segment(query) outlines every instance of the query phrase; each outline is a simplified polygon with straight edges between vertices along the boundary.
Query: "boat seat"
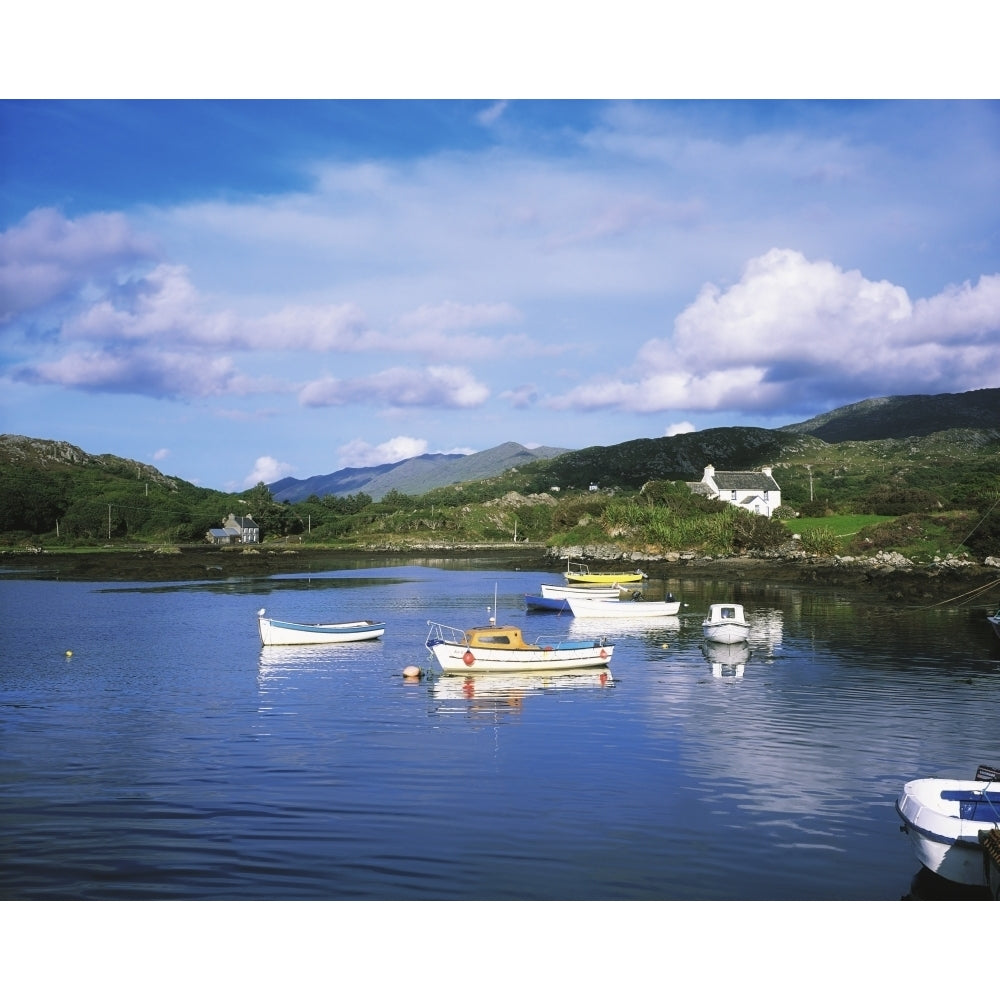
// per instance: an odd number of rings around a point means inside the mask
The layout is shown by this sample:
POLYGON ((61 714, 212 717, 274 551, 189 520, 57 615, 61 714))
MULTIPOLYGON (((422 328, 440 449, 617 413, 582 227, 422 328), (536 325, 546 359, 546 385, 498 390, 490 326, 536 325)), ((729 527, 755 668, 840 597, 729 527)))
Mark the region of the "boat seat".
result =
POLYGON ((958 801, 960 818, 986 822, 991 821, 1000 823, 1000 793, 992 796, 984 793, 976 793, 965 790, 946 790, 941 791, 940 796, 944 801, 958 801))

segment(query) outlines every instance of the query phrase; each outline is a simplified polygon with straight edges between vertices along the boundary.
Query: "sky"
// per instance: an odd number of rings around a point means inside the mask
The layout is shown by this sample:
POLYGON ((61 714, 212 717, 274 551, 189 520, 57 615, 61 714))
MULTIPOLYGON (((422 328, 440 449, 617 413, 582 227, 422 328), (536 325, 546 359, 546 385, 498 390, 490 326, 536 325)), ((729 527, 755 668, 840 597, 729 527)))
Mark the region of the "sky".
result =
MULTIPOLYGON (((205 85, 195 97, 138 86, 138 96, 110 97, 99 79, 92 87, 5 86, 0 98, 0 432, 67 441, 89 452, 133 458, 196 484, 226 491, 435 453, 472 453, 504 443, 579 448, 726 426, 780 427, 865 398, 914 393, 953 393, 1000 385, 993 368, 1000 327, 1000 101, 976 97, 816 97, 741 98, 749 88, 727 84, 728 96, 637 98, 567 97, 542 84, 532 96, 439 97, 437 85, 409 90, 398 78, 385 97, 376 86, 362 96, 260 99, 205 85)), ((491 77, 466 94, 505 92, 491 77)), ((604 80, 592 89, 608 95, 619 89, 604 80)))

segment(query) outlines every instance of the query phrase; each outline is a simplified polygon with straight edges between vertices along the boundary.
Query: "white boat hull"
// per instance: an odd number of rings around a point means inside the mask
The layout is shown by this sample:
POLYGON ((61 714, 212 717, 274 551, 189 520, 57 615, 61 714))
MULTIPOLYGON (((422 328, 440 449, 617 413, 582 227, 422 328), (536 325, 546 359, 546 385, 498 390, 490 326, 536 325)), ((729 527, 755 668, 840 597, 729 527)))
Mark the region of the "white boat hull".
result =
POLYGON ((538 650, 480 649, 470 649, 466 644, 443 641, 430 641, 428 646, 442 671, 447 674, 464 674, 521 671, 551 671, 587 667, 601 667, 609 664, 614 650, 614 646, 595 642, 576 642, 562 643, 538 650))
POLYGON ((917 858, 925 868, 950 881, 973 886, 986 886, 983 852, 979 837, 980 832, 1000 828, 1000 785, 996 782, 933 778, 908 781, 895 805, 917 858))
POLYGON ((289 645, 313 645, 365 641, 379 638, 384 634, 385 624, 367 620, 354 622, 306 624, 286 622, 268 618, 258 615, 258 625, 262 646, 289 645))
POLYGON ((704 639, 714 643, 729 644, 744 643, 748 641, 751 627, 747 624, 725 622, 723 623, 703 624, 704 639))
POLYGON ((574 616, 580 618, 622 618, 627 619, 665 617, 673 617, 678 615, 681 606, 680 602, 640 601, 636 600, 598 601, 568 597, 567 602, 574 616))
POLYGON ((702 623, 704 637, 708 642, 730 644, 748 642, 750 634, 750 623, 747 622, 743 606, 739 604, 728 604, 718 603, 709 606, 709 613, 702 623))
POLYGON ((542 584, 540 590, 542 596, 547 598, 564 599, 571 597, 596 600, 616 600, 620 599, 621 591, 616 587, 596 587, 592 588, 580 587, 567 587, 542 584))

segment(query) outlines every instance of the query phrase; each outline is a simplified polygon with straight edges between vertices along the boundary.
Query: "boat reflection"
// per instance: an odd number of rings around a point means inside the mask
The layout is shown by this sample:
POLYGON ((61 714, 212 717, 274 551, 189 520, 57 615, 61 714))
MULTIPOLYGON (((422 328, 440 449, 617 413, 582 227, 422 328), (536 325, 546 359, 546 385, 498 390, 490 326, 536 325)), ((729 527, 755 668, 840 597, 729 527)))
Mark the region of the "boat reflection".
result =
POLYGON ((356 642, 289 646, 265 646, 260 649, 258 667, 260 676, 275 675, 289 670, 302 671, 324 670, 335 664, 354 663, 365 663, 383 657, 381 643, 356 642))
POLYGON ((492 673, 463 676, 459 675, 436 675, 431 686, 431 698, 438 703, 435 710, 490 711, 520 712, 527 697, 562 691, 579 690, 601 690, 614 687, 615 681, 609 669, 604 666, 590 669, 579 669, 572 672, 545 671, 492 673))
POLYGON ((748 642, 730 643, 724 643, 705 641, 702 645, 702 651, 711 668, 713 677, 734 677, 738 678, 744 675, 745 666, 751 656, 751 648, 748 642))

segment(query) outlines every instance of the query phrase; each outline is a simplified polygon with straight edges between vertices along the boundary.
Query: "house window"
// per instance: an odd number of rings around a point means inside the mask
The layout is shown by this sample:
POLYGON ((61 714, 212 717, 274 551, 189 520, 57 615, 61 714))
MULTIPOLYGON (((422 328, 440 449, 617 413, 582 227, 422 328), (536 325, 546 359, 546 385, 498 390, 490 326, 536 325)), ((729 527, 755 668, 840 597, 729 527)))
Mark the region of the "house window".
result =
POLYGON ((736 503, 737 499, 737 490, 732 490, 731 493, 731 501, 736 503))
POLYGON ((765 490, 764 492, 763 490, 763 498, 766 503, 769 499, 769 491, 765 490))

